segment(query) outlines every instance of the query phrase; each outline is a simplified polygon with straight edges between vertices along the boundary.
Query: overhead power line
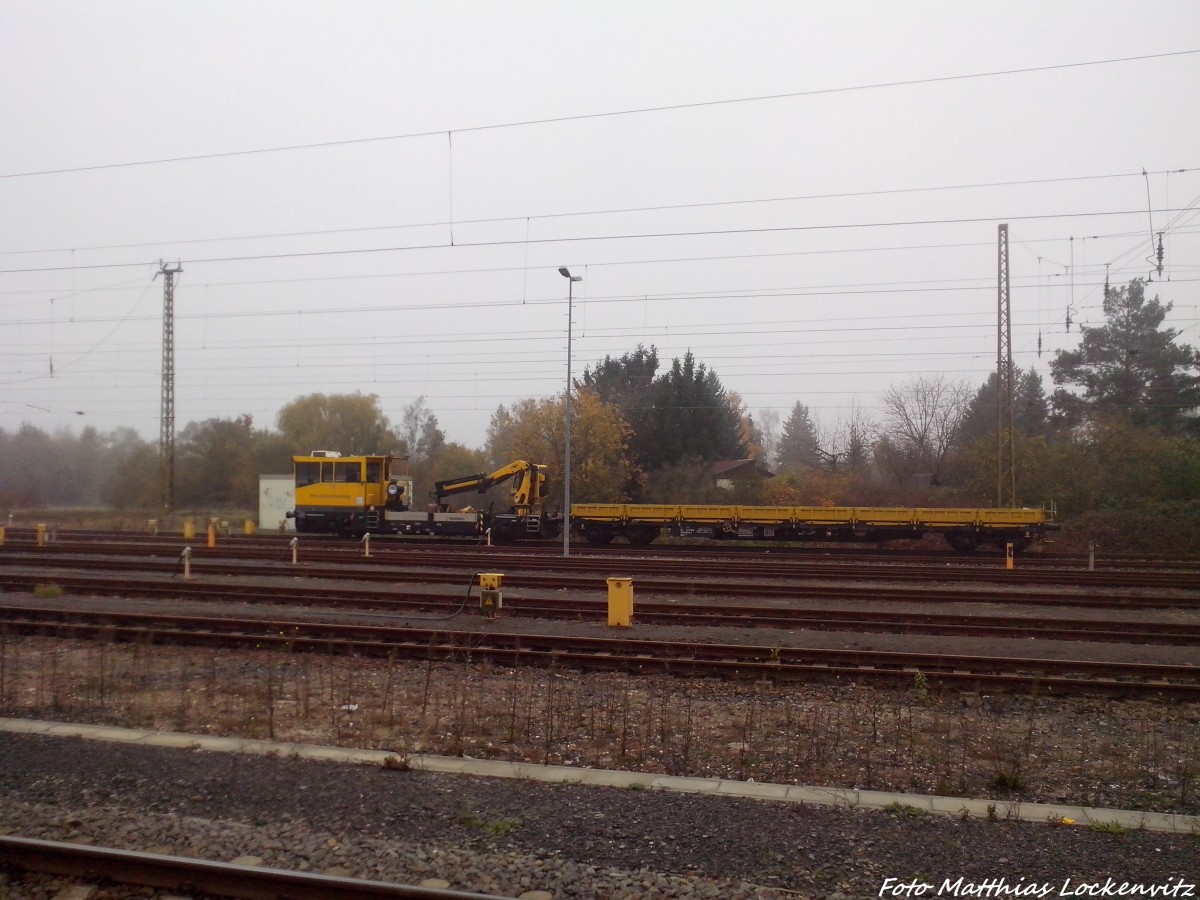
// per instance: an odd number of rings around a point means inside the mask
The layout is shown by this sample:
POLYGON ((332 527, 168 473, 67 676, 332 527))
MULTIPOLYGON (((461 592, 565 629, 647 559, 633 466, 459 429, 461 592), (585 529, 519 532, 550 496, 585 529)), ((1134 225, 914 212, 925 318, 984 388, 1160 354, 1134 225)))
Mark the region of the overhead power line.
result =
MULTIPOLYGON (((995 287, 987 284, 962 284, 951 286, 938 286, 933 282, 917 282, 914 286, 877 288, 852 285, 835 285, 778 289, 770 291, 744 292, 736 291, 689 293, 634 294, 590 297, 575 303, 586 306, 632 303, 707 300, 734 300, 738 301, 910 294, 947 294, 990 291, 995 287)), ((486 301, 438 302, 373 306, 271 309, 245 309, 235 312, 180 314, 178 319, 213 321, 252 318, 285 318, 298 315, 314 318, 320 316, 343 317, 348 314, 386 314, 398 312, 468 310, 479 312, 519 307, 539 307, 563 303, 561 297, 547 299, 486 301)), ((71 324, 88 324, 113 321, 158 321, 156 316, 129 317, 73 315, 71 324)), ((11 326, 49 325, 60 323, 61 318, 0 319, 0 325, 11 326)), ((1033 291, 1038 285, 1028 282, 1015 290, 1033 291)), ((1102 282, 1080 282, 1076 286, 1098 288, 1102 282)), ((1175 278, 1172 283, 1196 282, 1198 278, 1175 278)), ((509 338, 494 337, 495 341, 509 338)))
MULTIPOLYGON (((732 260, 744 260, 922 250, 960 249, 974 247, 992 247, 993 241, 984 241, 833 248, 754 253, 600 260, 587 263, 590 269, 675 263, 714 262, 732 260)), ((191 281, 191 289, 276 284, 297 284, 334 281, 354 281, 448 275, 499 274, 525 271, 527 266, 490 266, 477 268, 425 269, 413 271, 331 275, 225 281, 191 281)), ((115 285, 82 289, 67 294, 56 288, 43 288, 0 291, 0 296, 13 295, 51 294, 57 299, 106 291, 140 289, 141 280, 119 282, 115 285), (136 285, 132 289, 124 285, 136 285)), ((1065 237, 1014 242, 1032 255, 1037 255, 1030 248, 1033 244, 1064 243, 1070 239, 1065 237)), ((1143 236, 1141 230, 1096 234, 1094 239, 1116 239, 1143 236)), ((1171 230, 1177 234, 1193 230, 1194 226, 1180 226, 1171 230)), ((1099 264, 1088 265, 1088 271, 1103 271, 1099 264)), ((1191 270, 1187 265, 1176 265, 1175 270, 1191 270)), ((0 251, 0 255, 7 253, 19 253, 23 251, 0 251)), ((24 251, 31 252, 68 252, 64 251, 24 251)), ((146 243, 126 246, 151 246, 146 243)), ((74 248, 80 250, 108 248, 74 248)))
MULTIPOLYGON (((424 250, 522 246, 533 244, 563 244, 602 241, 788 233, 818 231, 837 231, 855 229, 989 223, 1001 221, 1026 221, 1117 216, 1145 216, 1145 210, 1111 210, 1103 211, 1018 215, 999 215, 937 219, 785 226, 669 232, 645 232, 485 241, 441 241, 437 243, 373 248, 359 248, 187 259, 190 265, 264 260, 343 256, 424 250)), ((0 274, 12 274, 61 271, 140 267, 148 265, 146 261, 124 263, 106 263, 0 269, 0 274)), ((1183 211, 1178 209, 1162 209, 1155 212, 1176 213, 1183 211)))
POLYGON ((1005 187, 1016 187, 1126 178, 1141 178, 1146 175, 1191 173, 1195 168, 1180 168, 1146 173, 1145 171, 1032 179, 901 188, 700 202, 637 207, 609 208, 551 213, 516 215, 470 219, 446 220, 386 225, 191 238, 99 245, 21 250, 0 250, 0 255, 75 252, 212 243, 320 236, 454 226, 494 224, 527 220, 565 218, 649 212, 659 212, 749 205, 882 196, 1005 187))
POLYGON ((916 86, 984 78, 989 78, 1177 57, 1200 53, 1199 49, 1144 55, 981 72, 807 90, 746 97, 662 105, 649 107, 452 128, 446 128, 399 134, 179 156, 145 160, 0 174, 0 178, 20 178, 217 159, 281 152, 318 149, 486 131, 694 109, 854 92, 916 86))

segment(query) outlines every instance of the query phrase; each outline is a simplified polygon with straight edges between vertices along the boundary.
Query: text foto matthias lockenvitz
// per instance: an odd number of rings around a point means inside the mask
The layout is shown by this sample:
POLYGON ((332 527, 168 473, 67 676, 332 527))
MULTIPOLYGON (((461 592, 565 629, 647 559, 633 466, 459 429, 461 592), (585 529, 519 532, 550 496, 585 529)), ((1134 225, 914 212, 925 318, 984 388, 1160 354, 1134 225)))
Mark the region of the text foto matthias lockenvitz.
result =
POLYGON ((1032 881, 1021 878, 1015 880, 1002 877, 975 881, 960 877, 943 879, 940 884, 912 879, 885 878, 877 896, 882 897, 911 898, 924 897, 1024 898, 1069 897, 1083 898, 1132 897, 1188 898, 1197 896, 1196 885, 1183 876, 1156 882, 1125 881, 1111 878, 1101 881, 1078 881, 1068 878, 1061 881, 1032 881))

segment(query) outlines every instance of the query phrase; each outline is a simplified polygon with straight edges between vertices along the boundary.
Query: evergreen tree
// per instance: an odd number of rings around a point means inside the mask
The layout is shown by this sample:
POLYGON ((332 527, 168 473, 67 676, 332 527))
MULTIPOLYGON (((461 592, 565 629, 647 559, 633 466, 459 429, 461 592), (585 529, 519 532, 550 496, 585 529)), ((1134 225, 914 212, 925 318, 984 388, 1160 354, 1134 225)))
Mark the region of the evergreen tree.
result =
POLYGON ((708 369, 704 363, 697 363, 690 349, 682 360, 674 358, 671 368, 654 382, 653 409, 656 441, 643 449, 647 453, 646 468, 651 470, 690 459, 712 461, 744 458, 748 452, 740 434, 740 422, 716 373, 708 369))
MULTIPOLYGON (((1049 405, 1040 375, 1033 368, 1023 372, 1019 367, 1014 370, 1013 410, 1013 425, 1017 432, 1029 437, 1043 436, 1046 432, 1049 415, 1049 405)), ((983 437, 995 438, 997 430, 998 400, 997 374, 993 372, 975 394, 961 423, 955 443, 959 446, 966 446, 983 437)))
MULTIPOLYGON (((609 357, 584 372, 580 388, 592 390, 598 399, 617 408, 630 429, 628 445, 632 465, 628 471, 649 473, 687 461, 706 463, 721 459, 745 458, 748 452, 748 442, 754 427, 737 396, 726 391, 716 373, 696 361, 691 351, 673 360, 670 369, 660 374, 657 348, 641 346, 617 359, 609 357)), ((629 494, 638 495, 640 486, 632 482, 627 485, 629 494)))
POLYGON ((1196 430, 1198 422, 1193 412, 1200 406, 1200 354, 1189 345, 1175 343, 1179 330, 1161 327, 1173 304, 1146 299, 1144 282, 1135 278, 1127 287, 1106 291, 1103 307, 1107 322, 1104 326, 1083 327, 1080 345, 1076 350, 1059 352, 1050 368, 1057 389, 1052 398, 1054 409, 1069 424, 1077 424, 1090 415, 1119 415, 1138 425, 1155 425, 1168 431, 1184 429, 1196 430))
POLYGON ((808 407, 800 402, 796 402, 784 424, 776 453, 777 465, 783 471, 794 470, 800 468, 815 468, 820 465, 821 459, 818 449, 819 443, 816 428, 808 407))
POLYGON ((655 434, 654 384, 659 365, 657 349, 653 345, 648 349, 639 344, 635 351, 626 353, 617 360, 607 355, 603 361, 584 370, 581 386, 592 390, 598 399, 617 408, 631 430, 629 438, 629 452, 636 467, 644 468, 650 458, 654 456, 655 434))

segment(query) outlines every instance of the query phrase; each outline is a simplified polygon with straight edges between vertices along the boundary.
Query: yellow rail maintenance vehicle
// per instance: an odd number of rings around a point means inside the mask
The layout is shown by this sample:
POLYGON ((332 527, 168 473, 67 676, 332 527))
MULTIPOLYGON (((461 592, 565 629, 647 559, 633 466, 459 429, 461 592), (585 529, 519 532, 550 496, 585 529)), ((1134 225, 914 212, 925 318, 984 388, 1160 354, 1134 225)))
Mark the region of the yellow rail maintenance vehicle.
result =
POLYGON ((394 459, 388 455, 342 456, 338 451, 314 450, 309 454, 292 458, 295 493, 295 508, 287 514, 295 520, 297 533, 375 534, 383 530, 384 509, 389 505, 406 507, 412 488, 411 479, 394 477, 391 470, 394 459))
MULTIPOLYGON (((489 473, 475 474, 437 482, 429 504, 414 509, 412 478, 395 472, 393 455, 343 456, 335 451, 313 451, 309 455, 293 457, 296 508, 288 513, 301 533, 378 534, 479 537, 489 534, 497 541, 552 539, 562 535, 563 515, 545 509, 546 466, 517 460, 489 473), (483 492, 512 480, 511 503, 505 510, 450 509, 445 498, 467 492, 483 492)), ((940 533, 955 550, 970 551, 982 545, 1011 546, 1020 553, 1059 527, 1045 509, 832 507, 603 503, 572 504, 569 527, 591 544, 607 544, 619 537, 637 546, 651 543, 662 534, 706 539, 794 542, 880 543, 940 533)))
POLYGON ((295 508, 287 514, 295 520, 297 532, 360 535, 364 533, 479 537, 489 532, 498 540, 525 538, 551 538, 561 533, 561 516, 546 515, 543 509, 546 467, 521 461, 511 463, 492 473, 467 476, 436 483, 433 502, 418 508, 413 507, 413 478, 396 472, 396 458, 390 455, 342 456, 339 452, 319 450, 292 459, 295 490, 295 508), (501 512, 466 509, 454 511, 443 501, 446 496, 472 490, 481 493, 510 479, 514 481, 511 507, 501 512))

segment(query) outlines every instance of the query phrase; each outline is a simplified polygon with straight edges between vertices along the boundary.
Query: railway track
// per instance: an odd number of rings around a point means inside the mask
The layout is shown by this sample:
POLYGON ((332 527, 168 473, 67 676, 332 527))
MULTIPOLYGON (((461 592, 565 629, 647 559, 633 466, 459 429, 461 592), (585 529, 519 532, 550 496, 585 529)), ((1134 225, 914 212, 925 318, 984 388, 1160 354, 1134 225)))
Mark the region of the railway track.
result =
MULTIPOLYGON (((791 579, 776 572, 768 575, 705 571, 694 566, 664 574, 658 569, 644 575, 629 567, 573 567, 564 572, 549 572, 493 557, 457 556, 452 563, 430 559, 402 564, 381 556, 366 558, 344 555, 335 561, 302 563, 295 567, 281 560, 264 563, 259 559, 232 558, 222 550, 195 550, 190 563, 194 576, 276 577, 284 574, 307 579, 351 580, 395 584, 466 584, 473 572, 505 569, 505 589, 561 591, 590 594, 603 589, 606 576, 635 576, 638 595, 685 597, 690 600, 724 600, 731 597, 798 602, 860 600, 930 604, 987 603, 1037 607, 1142 608, 1200 609, 1200 592, 1145 593, 1106 585, 1107 594, 1096 588, 1073 591, 1035 588, 1028 585, 978 585, 959 587, 924 582, 896 584, 887 579, 875 584, 860 574, 852 582, 835 574, 791 579)), ((43 569, 176 574, 181 568, 178 556, 135 556, 79 554, 60 546, 53 549, 25 552, 9 552, 0 557, 0 587, 25 590, 31 582, 29 574, 14 571, 14 566, 43 569)))
POLYGON ((57 874, 93 883, 98 877, 112 883, 256 900, 287 898, 291 900, 378 900, 382 898, 405 898, 409 900, 501 900, 493 895, 444 889, 436 889, 187 858, 10 836, 0 836, 0 865, 21 870, 57 874))
MULTIPOLYGON (((763 579, 790 579, 835 578, 843 580, 883 580, 901 582, 1060 586, 1095 590, 1140 588, 1200 591, 1200 570, 1134 571, 1017 568, 1009 571, 994 563, 986 567, 961 565, 949 560, 935 564, 918 564, 897 560, 886 563, 862 561, 854 562, 788 556, 783 559, 765 553, 751 557, 711 555, 695 556, 596 553, 578 554, 566 559, 537 547, 414 546, 384 539, 376 540, 370 546, 371 557, 365 557, 361 544, 305 536, 296 553, 306 563, 350 563, 371 560, 378 565, 446 566, 451 560, 461 565, 491 570, 500 565, 559 572, 609 572, 618 565, 624 575, 722 579, 732 570, 763 579)), ((0 564, 7 558, 28 559, 28 553, 121 556, 178 556, 186 543, 180 538, 147 537, 96 542, 65 537, 38 549, 31 543, 14 543, 0 550, 0 564)), ((194 559, 209 558, 257 560, 283 560, 292 558, 288 541, 238 538, 222 540, 215 549, 194 541, 189 543, 194 559)))
MULTIPOLYGON (((658 559, 678 556, 689 560, 694 557, 736 561, 741 565, 758 558, 804 563, 869 564, 884 566, 933 566, 985 571, 1004 568, 1004 553, 982 548, 971 553, 906 547, 880 547, 813 544, 760 544, 697 542, 669 542, 646 547, 618 543, 602 546, 579 543, 572 545, 572 556, 587 559, 658 559)), ((1166 573, 1200 573, 1200 558, 1154 554, 1100 553, 1089 559, 1089 555, 1042 550, 1021 555, 1017 561, 1017 570, 1064 570, 1084 573, 1093 564, 1096 571, 1144 571, 1166 573)), ((180 534, 82 529, 59 530, 57 540, 90 544, 137 543, 147 547, 156 544, 178 547, 184 542, 180 534)), ((483 542, 457 538, 382 536, 373 537, 373 547, 418 552, 480 550, 483 542)), ((222 545, 256 546, 281 552, 295 535, 260 532, 253 535, 234 534, 220 537, 222 545)), ((561 557, 561 542, 497 545, 491 550, 539 558, 561 557)), ((357 547, 359 540, 332 535, 298 535, 306 546, 347 549, 357 547)), ((15 546, 33 545, 37 534, 33 528, 8 527, 8 542, 15 546)), ((203 530, 190 543, 204 542, 203 530)))
MULTIPOLYGON (((811 606, 774 606, 685 604, 640 600, 634 616, 639 623, 717 627, 749 627, 885 633, 909 633, 1001 638, 1005 637, 1177 645, 1200 645, 1200 622, 1135 621, 1123 616, 1116 620, 1029 616, 967 614, 849 609, 822 609, 811 606)), ((400 617, 444 614, 465 606, 463 594, 407 587, 401 590, 362 589, 346 585, 286 587, 150 578, 112 577, 59 571, 49 576, 49 581, 73 594, 194 600, 215 603, 235 601, 262 606, 303 607, 355 612, 368 611, 400 617)), ((503 616, 604 622, 608 601, 592 597, 522 596, 508 591, 503 616)), ((0 589, 31 592, 48 580, 39 574, 0 572, 0 589)))
POLYGON ((451 631, 444 627, 357 625, 293 619, 242 618, 72 609, 0 606, 4 632, 68 638, 244 649, 480 662, 486 660, 502 666, 530 665, 585 670, 613 670, 641 673, 788 680, 912 683, 919 673, 930 684, 961 690, 1030 690, 1053 695, 1095 694, 1200 698, 1200 670, 1193 666, 1087 660, 843 649, 809 648, 485 631, 451 631))

